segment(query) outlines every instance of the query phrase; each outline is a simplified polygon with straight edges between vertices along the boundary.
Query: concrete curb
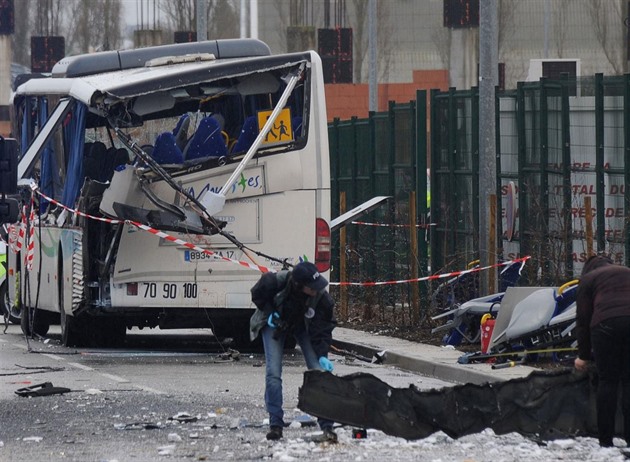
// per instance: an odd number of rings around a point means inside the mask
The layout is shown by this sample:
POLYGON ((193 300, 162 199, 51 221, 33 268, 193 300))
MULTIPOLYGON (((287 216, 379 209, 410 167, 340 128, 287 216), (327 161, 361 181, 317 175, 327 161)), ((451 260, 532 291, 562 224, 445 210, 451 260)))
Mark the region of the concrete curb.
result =
POLYGON ((458 364, 458 358, 466 354, 451 347, 443 347, 412 342, 406 340, 371 334, 371 333, 344 328, 336 328, 333 334, 334 338, 333 345, 338 348, 359 354, 368 358, 372 358, 378 353, 384 352, 384 363, 431 377, 446 381, 458 383, 474 383, 479 384, 500 381, 504 381, 527 376, 536 369, 525 365, 502 369, 492 369, 491 364, 480 363, 470 364, 458 364))

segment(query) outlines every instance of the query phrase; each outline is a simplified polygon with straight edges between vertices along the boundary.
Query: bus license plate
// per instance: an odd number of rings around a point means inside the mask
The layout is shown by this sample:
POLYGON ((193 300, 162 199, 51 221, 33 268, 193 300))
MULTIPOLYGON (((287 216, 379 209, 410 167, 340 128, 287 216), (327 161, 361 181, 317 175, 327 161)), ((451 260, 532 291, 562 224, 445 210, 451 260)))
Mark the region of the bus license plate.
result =
MULTIPOLYGON (((184 261, 187 262, 210 261, 217 261, 217 258, 210 254, 204 252, 192 250, 184 250, 184 261)), ((238 259, 239 257, 236 250, 217 250, 212 252, 219 257, 231 259, 238 259)))

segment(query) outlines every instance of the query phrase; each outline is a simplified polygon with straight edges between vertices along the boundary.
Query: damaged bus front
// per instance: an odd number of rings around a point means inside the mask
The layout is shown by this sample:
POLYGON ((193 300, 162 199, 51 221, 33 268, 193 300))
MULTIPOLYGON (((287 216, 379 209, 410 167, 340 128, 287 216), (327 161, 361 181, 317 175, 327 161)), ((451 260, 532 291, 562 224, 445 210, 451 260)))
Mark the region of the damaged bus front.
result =
POLYGON ((267 46, 254 39, 212 41, 67 57, 56 65, 50 78, 32 79, 18 87, 13 97, 14 129, 23 151, 17 171, 25 199, 21 221, 11 227, 8 272, 8 303, 21 307, 23 331, 43 335, 51 323, 60 322, 65 345, 119 343, 130 326, 167 328, 210 327, 216 335, 246 341, 252 307, 249 290, 263 271, 274 271, 304 259, 314 262, 322 272, 328 271, 330 256, 330 179, 327 130, 321 60, 314 52, 271 55, 267 46))

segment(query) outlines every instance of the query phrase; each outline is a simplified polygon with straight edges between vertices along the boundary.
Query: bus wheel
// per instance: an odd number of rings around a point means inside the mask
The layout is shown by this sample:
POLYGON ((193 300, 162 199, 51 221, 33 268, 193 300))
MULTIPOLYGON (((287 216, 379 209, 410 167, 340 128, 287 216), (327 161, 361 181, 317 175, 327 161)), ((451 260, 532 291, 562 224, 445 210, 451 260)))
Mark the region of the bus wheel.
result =
POLYGON ((126 336, 126 324, 123 318, 92 317, 91 322, 91 331, 94 335, 94 340, 97 344, 97 346, 108 347, 114 347, 122 345, 124 343, 126 336))
POLYGON ((60 316, 62 344, 68 347, 76 346, 80 346, 80 332, 79 323, 75 317, 67 315, 62 306, 60 316))
POLYGON ((127 327, 124 319, 118 319, 114 318, 116 319, 112 319, 111 325, 108 330, 108 333, 113 346, 118 346, 122 345, 125 341, 126 337, 127 327))
POLYGON ((9 299, 8 287, 8 283, 6 279, 5 279, 0 286, 0 309, 4 317, 8 319, 10 323, 17 324, 21 324, 21 312, 20 308, 9 299))
POLYGON ((40 336, 45 336, 48 332, 50 325, 47 314, 40 310, 24 307, 24 309, 20 310, 20 322, 22 331, 26 336, 30 336, 34 334, 40 336))

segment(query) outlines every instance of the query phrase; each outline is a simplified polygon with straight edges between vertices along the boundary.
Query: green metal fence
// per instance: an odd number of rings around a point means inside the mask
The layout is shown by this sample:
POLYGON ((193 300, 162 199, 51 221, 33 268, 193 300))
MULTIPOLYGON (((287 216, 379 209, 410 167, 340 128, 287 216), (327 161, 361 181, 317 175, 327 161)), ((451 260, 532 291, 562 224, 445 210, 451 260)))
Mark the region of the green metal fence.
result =
MULTIPOLYGON (((498 214, 498 245, 488 257, 492 262, 530 255, 519 285, 559 285, 579 275, 589 252, 606 253, 619 263, 630 265, 630 228, 627 224, 630 211, 630 140, 630 76, 608 77, 598 74, 590 78, 551 80, 518 83, 516 90, 498 92, 496 98, 496 146, 498 214)), ((367 119, 336 120, 330 126, 331 154, 333 177, 333 215, 337 215, 339 193, 346 191, 347 210, 376 195, 393 196, 388 204, 361 220, 377 223, 403 225, 409 222, 408 197, 410 191, 426 191, 427 145, 430 145, 431 207, 429 216, 423 194, 417 194, 418 222, 431 221, 429 248, 421 246, 417 256, 421 274, 458 271, 479 258, 479 162, 479 121, 478 88, 466 91, 431 91, 428 126, 426 92, 418 91, 417 100, 407 104, 391 104, 387 112, 371 114, 367 119)), ((409 229, 401 227, 373 227, 352 225, 348 229, 348 281, 389 281, 409 278, 409 229)), ((374 306, 404 304, 410 300, 409 283, 384 287, 369 300, 374 306)), ((417 229, 419 243, 426 244, 425 229, 417 229)), ((359 288, 354 295, 360 300, 366 289, 359 288)), ((340 280, 334 267, 332 281, 340 280)), ((431 286, 421 283, 421 287, 430 293, 431 286)))
MULTIPOLYGON (((532 256, 521 284, 561 284, 578 275, 589 252, 607 253, 620 263, 628 264, 628 194, 626 187, 630 163, 626 161, 629 144, 630 123, 629 76, 604 78, 600 73, 589 78, 519 83, 515 91, 498 92, 496 100, 497 134, 497 197, 501 198, 501 215, 498 220, 499 246, 489 260, 509 259, 526 255, 532 256), (507 194, 509 182, 514 183, 517 197, 513 236, 508 239, 507 194), (587 239, 592 229, 593 244, 587 239), (592 207, 585 209, 589 199, 592 207)), ((433 268, 462 267, 466 262, 476 259, 479 179, 477 89, 467 91, 432 92, 432 145, 432 216, 437 225, 432 234, 431 256, 433 268)))
MULTIPOLYGON (((427 96, 425 91, 418 91, 416 100, 406 104, 391 103, 387 112, 371 113, 367 119, 336 120, 329 126, 332 178, 332 216, 340 215, 339 200, 340 194, 345 192, 346 210, 350 210, 375 196, 391 196, 384 205, 357 220, 364 224, 351 224, 346 227, 347 239, 346 249, 339 249, 339 239, 333 235, 333 264, 331 275, 333 281, 340 281, 339 267, 340 251, 344 252, 347 262, 347 280, 353 282, 395 281, 409 279, 411 259, 415 258, 422 274, 426 274, 428 259, 426 232, 424 228, 414 229, 419 243, 417 255, 410 255, 409 199, 412 191, 427 191, 426 162, 426 114, 427 96)), ((394 284, 379 288, 349 287, 349 295, 354 302, 365 305, 367 310, 376 307, 409 306, 411 293, 410 284, 394 284)), ((424 195, 417 200, 416 214, 420 221, 427 218, 427 205, 424 195)))

